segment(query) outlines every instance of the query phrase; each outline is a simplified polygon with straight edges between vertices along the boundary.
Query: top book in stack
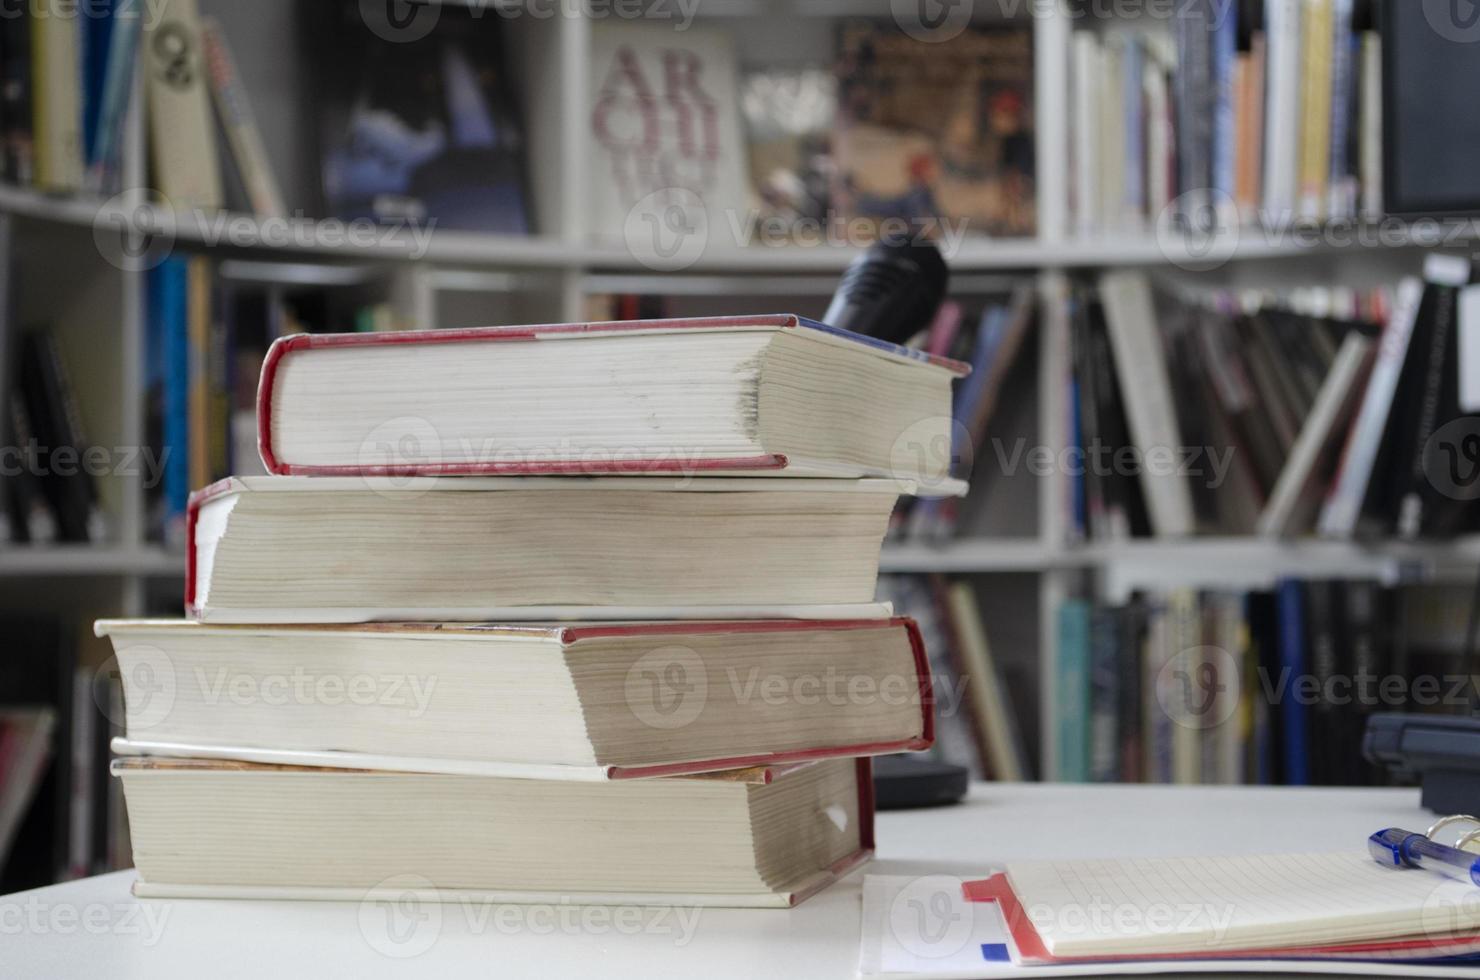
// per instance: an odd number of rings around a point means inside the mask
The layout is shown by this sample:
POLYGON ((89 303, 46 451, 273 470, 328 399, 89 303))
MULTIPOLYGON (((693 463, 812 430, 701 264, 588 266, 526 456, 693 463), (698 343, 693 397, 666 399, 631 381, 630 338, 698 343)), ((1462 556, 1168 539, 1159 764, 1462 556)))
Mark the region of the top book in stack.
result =
POLYGON ((298 335, 277 340, 264 363, 258 408, 260 450, 269 472, 280 475, 332 476, 743 474, 827 477, 890 477, 943 495, 961 490, 951 475, 951 384, 967 366, 790 315, 503 327, 362 335, 298 335))

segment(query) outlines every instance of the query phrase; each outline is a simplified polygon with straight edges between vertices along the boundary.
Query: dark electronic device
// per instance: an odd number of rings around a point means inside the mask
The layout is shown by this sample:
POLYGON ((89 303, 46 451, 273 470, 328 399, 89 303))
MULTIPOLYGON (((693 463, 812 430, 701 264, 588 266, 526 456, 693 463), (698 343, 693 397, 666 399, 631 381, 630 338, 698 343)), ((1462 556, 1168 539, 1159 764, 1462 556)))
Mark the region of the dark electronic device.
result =
POLYGON ((1423 806, 1439 814, 1473 813, 1480 808, 1480 717, 1397 713, 1374 714, 1369 720, 1363 743, 1363 754, 1369 761, 1383 765, 1400 777, 1418 778, 1422 783, 1421 800, 1423 806))
POLYGON ((945 298, 949 269, 934 242, 920 241, 904 243, 879 242, 849 264, 822 320, 830 326, 900 344, 930 326, 945 298))

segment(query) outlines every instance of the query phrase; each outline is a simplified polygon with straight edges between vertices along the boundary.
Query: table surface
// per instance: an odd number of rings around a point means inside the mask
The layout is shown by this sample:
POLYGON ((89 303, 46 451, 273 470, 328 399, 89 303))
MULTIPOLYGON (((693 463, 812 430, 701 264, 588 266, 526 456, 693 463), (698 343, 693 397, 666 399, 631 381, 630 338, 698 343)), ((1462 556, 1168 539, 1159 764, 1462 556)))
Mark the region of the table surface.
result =
POLYGON ((1433 817, 1419 807, 1417 790, 1395 790, 977 784, 960 806, 879 815, 876 861, 793 910, 602 910, 571 906, 360 905, 355 903, 137 900, 128 891, 134 872, 120 872, 0 898, 0 973, 7 977, 166 980, 205 977, 453 977, 469 976, 612 977, 804 977, 814 980, 857 976, 862 874, 984 876, 1009 859, 1140 856, 1337 849, 1357 846, 1376 828, 1393 825, 1423 829, 1433 817))

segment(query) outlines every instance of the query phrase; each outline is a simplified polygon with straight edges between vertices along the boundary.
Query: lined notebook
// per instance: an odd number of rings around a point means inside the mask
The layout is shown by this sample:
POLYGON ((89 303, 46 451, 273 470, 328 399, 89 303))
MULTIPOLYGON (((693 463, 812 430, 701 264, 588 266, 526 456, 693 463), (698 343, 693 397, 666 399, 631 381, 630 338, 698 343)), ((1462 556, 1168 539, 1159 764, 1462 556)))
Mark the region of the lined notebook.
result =
POLYGON ((1434 937, 1480 929, 1480 888, 1433 874, 1381 867, 1361 850, 1333 853, 1224 857, 1157 858, 1014 863, 1007 866, 1007 879, 1048 950, 1055 956, 1086 956, 1217 953, 1221 951, 1378 940, 1418 935, 1434 937))

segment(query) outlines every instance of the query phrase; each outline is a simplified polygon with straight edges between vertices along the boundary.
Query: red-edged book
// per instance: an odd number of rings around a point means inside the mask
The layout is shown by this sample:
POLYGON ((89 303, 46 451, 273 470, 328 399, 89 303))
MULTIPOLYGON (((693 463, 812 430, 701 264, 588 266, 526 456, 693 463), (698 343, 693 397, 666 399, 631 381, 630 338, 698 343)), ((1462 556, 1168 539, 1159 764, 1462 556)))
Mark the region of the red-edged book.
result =
MULTIPOLYGON (((665 779, 590 782, 280 766, 198 759, 126 758, 113 763, 127 799, 139 897, 320 899, 358 902, 363 910, 381 902, 531 903, 562 906, 600 904, 677 907, 674 930, 693 927, 682 914, 704 906, 790 907, 867 861, 874 847, 874 806, 869 759, 841 759, 665 779)), ((381 928, 379 942, 405 956, 408 936, 386 936, 381 928)))
POLYGON ((370 334, 298 335, 277 340, 265 358, 258 397, 259 449, 269 472, 281 475, 493 475, 765 473, 820 476, 888 476, 951 493, 952 381, 970 371, 964 364, 837 329, 792 314, 563 324, 370 334))
POLYGON ((917 627, 910 619, 881 620, 688 622, 533 626, 409 623, 348 626, 219 626, 178 621, 100 621, 95 629, 114 643, 128 707, 126 738, 114 746, 121 754, 224 759, 256 763, 587 781, 651 777, 923 749, 933 743, 933 701, 928 664, 917 627))
POLYGON ((874 602, 881 544, 894 503, 910 484, 876 479, 594 477, 263 477, 224 480, 191 496, 185 604, 188 616, 212 623, 353 623, 379 620, 489 622, 789 618, 860 619, 890 615, 888 604, 874 602))

